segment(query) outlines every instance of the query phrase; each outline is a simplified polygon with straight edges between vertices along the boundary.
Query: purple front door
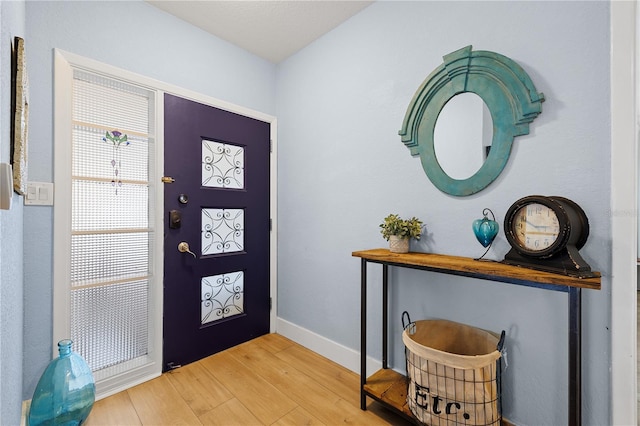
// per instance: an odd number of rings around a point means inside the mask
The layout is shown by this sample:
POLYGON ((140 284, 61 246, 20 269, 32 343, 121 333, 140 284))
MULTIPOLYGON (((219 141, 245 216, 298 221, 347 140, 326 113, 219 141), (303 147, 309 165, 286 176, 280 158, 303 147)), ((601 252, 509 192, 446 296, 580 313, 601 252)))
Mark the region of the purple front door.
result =
POLYGON ((269 332, 270 293, 269 288, 270 265, 269 244, 270 222, 269 212, 270 144, 270 124, 167 94, 164 108, 165 130, 164 153, 164 175, 175 180, 165 184, 164 272, 163 371, 192 362, 269 332))

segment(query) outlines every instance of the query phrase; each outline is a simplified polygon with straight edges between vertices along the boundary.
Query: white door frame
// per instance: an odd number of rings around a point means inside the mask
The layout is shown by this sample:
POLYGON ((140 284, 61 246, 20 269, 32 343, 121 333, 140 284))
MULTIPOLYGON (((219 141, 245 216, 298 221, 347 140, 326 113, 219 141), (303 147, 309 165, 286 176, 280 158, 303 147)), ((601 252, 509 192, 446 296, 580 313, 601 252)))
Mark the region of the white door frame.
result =
POLYGON ((638 192, 637 177, 638 171, 636 112, 638 91, 636 87, 638 69, 636 61, 637 49, 636 22, 638 18, 635 1, 610 1, 611 57, 610 83, 611 91, 611 217, 612 235, 611 297, 611 383, 610 404, 612 425, 637 425, 637 308, 636 304, 637 282, 637 260, 638 192))
MULTIPOLYGON (((270 215, 273 223, 270 238, 270 294, 272 301, 270 316, 270 332, 275 332, 277 312, 277 124, 276 117, 124 70, 110 65, 61 50, 54 49, 54 180, 56 187, 54 194, 54 209, 53 334, 53 342, 69 337, 70 330, 69 314, 70 310, 69 288, 70 241, 71 195, 71 154, 68 142, 71 138, 71 85, 73 68, 78 68, 148 88, 156 92, 156 167, 158 180, 164 174, 164 93, 170 94, 269 123, 270 127, 272 150, 270 161, 270 215)), ((163 285, 157 285, 151 296, 151 316, 154 329, 150 331, 150 340, 153 351, 150 355, 154 362, 134 371, 129 371, 97 387, 97 399, 103 398, 160 375, 162 370, 162 331, 163 285)), ((164 185, 157 184, 155 196, 156 202, 154 225, 157 232, 164 232, 164 185)), ((155 276, 163 277, 163 238, 159 237, 155 242, 153 259, 155 276)), ((52 355, 57 357, 55 348, 52 355)))

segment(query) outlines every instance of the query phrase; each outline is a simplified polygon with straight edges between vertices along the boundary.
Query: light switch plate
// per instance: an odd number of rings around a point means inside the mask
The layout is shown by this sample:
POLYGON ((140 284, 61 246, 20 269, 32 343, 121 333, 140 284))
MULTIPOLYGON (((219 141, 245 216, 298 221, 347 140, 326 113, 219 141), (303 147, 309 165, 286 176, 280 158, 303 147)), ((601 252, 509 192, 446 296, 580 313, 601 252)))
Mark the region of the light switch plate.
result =
POLYGON ((53 206, 54 192, 54 187, 53 183, 41 182, 27 182, 26 192, 24 198, 24 205, 53 206))

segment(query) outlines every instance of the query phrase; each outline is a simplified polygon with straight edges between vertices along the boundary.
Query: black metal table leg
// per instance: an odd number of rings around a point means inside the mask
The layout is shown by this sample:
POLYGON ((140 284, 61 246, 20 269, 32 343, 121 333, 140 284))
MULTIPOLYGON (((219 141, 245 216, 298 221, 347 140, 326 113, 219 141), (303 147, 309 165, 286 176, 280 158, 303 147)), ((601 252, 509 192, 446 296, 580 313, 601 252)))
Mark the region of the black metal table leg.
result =
POLYGON ((382 300, 382 337, 383 335, 382 344, 382 368, 387 370, 388 366, 388 270, 389 266, 383 263, 382 300))
POLYGON ((568 348, 569 358, 568 360, 569 370, 568 374, 569 378, 569 418, 568 425, 575 426, 581 425, 581 289, 577 287, 569 287, 569 333, 568 348))
POLYGON ((364 386, 366 382, 366 332, 367 328, 366 324, 367 308, 366 310, 367 298, 367 262, 365 259, 361 259, 361 340, 360 344, 361 352, 361 358, 360 392, 361 394, 360 399, 361 409, 366 411, 366 395, 364 391, 364 386))

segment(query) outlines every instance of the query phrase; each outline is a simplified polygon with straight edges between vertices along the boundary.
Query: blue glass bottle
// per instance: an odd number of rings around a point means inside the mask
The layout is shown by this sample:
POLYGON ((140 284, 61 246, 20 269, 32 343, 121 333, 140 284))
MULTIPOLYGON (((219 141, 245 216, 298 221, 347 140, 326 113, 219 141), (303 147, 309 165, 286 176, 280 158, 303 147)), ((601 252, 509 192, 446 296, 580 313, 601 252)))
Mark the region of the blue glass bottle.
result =
POLYGON ((71 350, 72 340, 65 339, 58 342, 59 358, 52 360, 45 370, 36 387, 31 404, 28 419, 29 426, 44 425, 80 425, 87 419, 95 401, 95 382, 91 371, 85 360, 79 355, 71 350))

